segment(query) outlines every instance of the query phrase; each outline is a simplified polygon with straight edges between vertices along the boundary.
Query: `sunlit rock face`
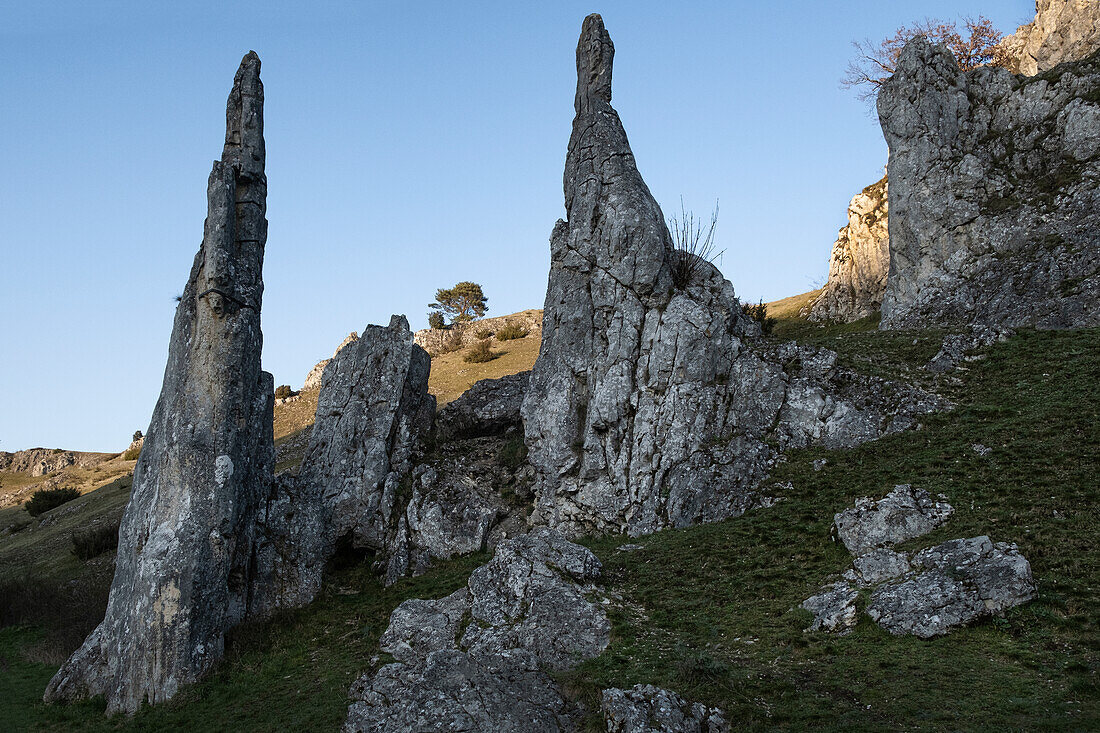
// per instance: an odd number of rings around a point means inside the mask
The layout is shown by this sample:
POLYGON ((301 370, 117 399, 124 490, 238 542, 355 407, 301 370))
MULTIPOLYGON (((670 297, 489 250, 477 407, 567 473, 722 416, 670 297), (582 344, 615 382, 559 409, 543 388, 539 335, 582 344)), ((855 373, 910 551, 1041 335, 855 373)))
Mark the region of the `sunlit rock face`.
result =
POLYGON ((542 344, 522 409, 529 460, 538 473, 533 523, 549 524, 569 534, 609 531, 643 534, 665 527, 721 520, 742 513, 753 502, 753 492, 782 448, 807 444, 852 445, 913 424, 913 415, 932 408, 934 400, 851 374, 836 366, 836 354, 821 350, 763 343, 756 323, 743 315, 732 286, 713 265, 675 250, 662 213, 639 174, 623 127, 610 102, 614 47, 598 14, 585 19, 577 51, 576 113, 565 166, 564 187, 568 220, 556 222, 551 239, 551 266, 544 312, 542 344), (680 266, 686 261, 696 265, 687 278, 680 266))
POLYGON ((135 711, 144 700, 153 703, 172 697, 180 686, 197 679, 222 656, 225 632, 247 615, 257 515, 271 480, 274 454, 272 435, 273 379, 261 369, 260 309, 263 290, 262 267, 267 231, 263 96, 259 58, 251 51, 240 64, 228 101, 226 140, 221 160, 214 163, 208 186, 208 211, 202 243, 176 311, 162 390, 134 474, 132 494, 121 524, 116 569, 105 619, 53 678, 44 697, 48 701, 104 695, 109 711, 135 711))
POLYGON ((1039 76, 1021 77, 997 67, 982 67, 962 73, 948 50, 918 37, 905 46, 895 74, 884 83, 878 98, 879 117, 889 148, 890 213, 889 220, 890 271, 882 308, 882 328, 981 325, 997 327, 1030 326, 1044 328, 1081 327, 1100 323, 1100 55, 1062 64, 1039 76))
POLYGON ((1016 33, 1002 40, 1000 46, 1007 59, 1008 68, 1013 72, 1031 75, 1046 71, 1063 62, 1085 58, 1100 48, 1100 4, 1093 0, 1036 0, 1036 18, 1032 23, 1019 27, 1016 33))
POLYGON ((888 205, 888 180, 884 177, 852 198, 848 210, 848 224, 840 230, 830 256, 828 282, 810 309, 809 318, 814 321, 852 322, 874 314, 880 309, 889 269, 888 205))

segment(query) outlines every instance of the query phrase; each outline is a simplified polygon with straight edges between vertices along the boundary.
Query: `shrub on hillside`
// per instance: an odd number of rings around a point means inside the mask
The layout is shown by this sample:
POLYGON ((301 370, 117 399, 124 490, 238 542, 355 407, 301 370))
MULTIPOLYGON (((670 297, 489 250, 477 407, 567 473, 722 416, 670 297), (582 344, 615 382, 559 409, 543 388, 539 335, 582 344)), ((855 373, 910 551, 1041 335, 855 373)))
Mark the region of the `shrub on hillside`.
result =
POLYGON ((285 384, 277 386, 274 393, 275 398, 280 399, 285 399, 294 395, 295 393, 290 386, 285 384))
POLYGON ((478 340, 463 356, 463 361, 469 363, 482 363, 490 361, 500 356, 491 350, 489 340, 478 340))
POLYGON ((751 318, 755 321, 760 324, 762 334, 766 335, 771 334, 777 321, 776 318, 767 316, 767 305, 761 301, 756 304, 746 303, 741 305, 743 313, 751 318))
POLYGON ((23 625, 33 626, 45 632, 44 638, 24 649, 22 653, 31 661, 58 666, 70 656, 104 617, 113 571, 109 566, 96 568, 72 581, 29 575, 11 577, 0 581, 0 627, 23 625))
POLYGON ((507 322, 504 326, 497 331, 496 336, 498 340, 503 341, 525 338, 529 334, 529 330, 518 324, 507 322))
POLYGON ((442 330, 446 328, 445 317, 440 311, 433 311, 428 314, 428 322, 429 328, 437 330, 442 330))
POLYGON ((475 337, 480 340, 488 339, 493 335, 493 331, 487 327, 482 326, 475 331, 475 337))
POLYGON ((26 502, 25 507, 30 515, 36 517, 43 513, 75 499, 81 495, 80 491, 74 488, 39 489, 33 493, 31 499, 26 502))
POLYGON ((85 531, 73 533, 72 538, 73 546, 72 553, 81 560, 87 560, 116 549, 118 544, 119 523, 114 523, 91 528, 85 531))
POLYGON ((140 455, 141 449, 142 448, 137 447, 129 448, 123 452, 122 456, 122 460, 130 461, 137 460, 140 455))

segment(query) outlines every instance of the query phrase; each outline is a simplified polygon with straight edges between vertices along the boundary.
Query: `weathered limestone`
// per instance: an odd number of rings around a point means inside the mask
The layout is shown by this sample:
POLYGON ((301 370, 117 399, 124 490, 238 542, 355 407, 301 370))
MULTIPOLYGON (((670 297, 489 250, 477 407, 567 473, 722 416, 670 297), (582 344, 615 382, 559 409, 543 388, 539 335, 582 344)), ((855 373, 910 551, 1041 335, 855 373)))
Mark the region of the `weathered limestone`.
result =
POLYGON ((259 57, 252 51, 241 61, 228 102, 226 140, 221 160, 214 163, 208 186, 208 211, 202 244, 176 312, 163 385, 134 474, 132 494, 121 524, 116 570, 105 619, 51 680, 44 699, 54 701, 104 695, 109 711, 135 711, 143 701, 155 703, 172 697, 181 686, 197 679, 222 656, 225 631, 248 614, 257 518, 272 475, 272 376, 261 370, 260 310, 263 287, 261 272, 267 231, 263 96, 259 57))
MULTIPOLYGON (((301 390, 307 390, 320 388, 325 368, 332 360, 332 358, 322 360, 314 366, 306 377, 301 390)), ((340 344, 336 349, 334 353, 333 358, 347 345, 357 340, 358 336, 357 332, 351 332, 340 344)))
POLYGON ((983 325, 1002 327, 1028 326, 1046 328, 1095 326, 1100 320, 1100 55, 1060 65, 1035 77, 1016 77, 1003 68, 985 67, 962 73, 949 52, 920 37, 907 44, 899 60, 897 72, 883 84, 878 100, 879 117, 890 149, 890 272, 882 307, 882 328, 983 325))
POLYGON ((886 176, 865 188, 851 200, 848 209, 848 224, 840 230, 830 257, 828 283, 810 308, 809 318, 813 321, 830 321, 851 322, 871 315, 880 309, 889 269, 888 201, 888 181, 886 176))
POLYGON ((903 484, 879 501, 864 498, 858 499, 854 508, 835 514, 835 530, 854 557, 853 567, 800 605, 815 617, 806 632, 822 631, 843 634, 849 633, 859 620, 856 604, 860 588, 872 589, 867 614, 893 635, 910 634, 929 639, 990 614, 997 614, 1032 599, 1035 591, 1030 565, 1013 544, 992 543, 987 536, 953 540, 916 552, 897 552, 890 546, 925 535, 943 523, 955 511, 948 503, 934 501, 927 493, 903 484))
POLYGON ((530 372, 526 371, 496 379, 480 380, 459 397, 441 409, 436 417, 436 432, 439 440, 464 439, 502 434, 511 429, 516 429, 522 426, 520 411, 530 378, 530 372))
POLYGON ((312 600, 320 586, 322 570, 342 539, 358 549, 380 551, 388 549, 402 509, 398 504, 399 483, 411 471, 411 459, 431 427, 436 401, 426 390, 431 359, 414 343, 406 318, 394 315, 388 327, 368 325, 361 336, 341 347, 325 369, 309 446, 297 477, 281 476, 268 499, 264 515, 265 540, 260 564, 265 578, 257 586, 257 604, 263 608, 300 606, 312 600))
POLYGON ((577 52, 578 84, 564 183, 568 220, 556 223, 551 240, 551 268, 544 311, 542 346, 522 408, 529 459, 538 472, 534 520, 573 533, 616 531, 643 534, 665 527, 720 520, 742 513, 779 449, 816 443, 837 447, 852 445, 915 424, 914 416, 934 408, 937 402, 910 390, 902 395, 880 381, 863 389, 851 389, 862 378, 847 374, 840 380, 833 353, 789 344, 771 348, 759 342, 759 327, 743 314, 730 284, 711 264, 701 261, 688 281, 673 276, 682 255, 674 250, 661 212, 637 170, 622 124, 610 104, 613 46, 598 14, 585 19, 577 52), (894 397, 877 403, 871 395, 894 397))
POLYGON ((601 708, 608 733, 728 733, 731 729, 719 708, 709 708, 699 703, 689 703, 673 692, 650 685, 636 685, 628 690, 614 688, 603 690, 601 708))
POLYGON ((599 592, 591 583, 600 577, 601 564, 589 550, 570 543, 554 531, 541 527, 527 536, 500 543, 492 560, 472 573, 468 586, 440 600, 407 600, 396 609, 381 640, 382 649, 397 660, 362 678, 353 685, 345 731, 451 730, 516 732, 573 730, 578 726, 578 708, 563 696, 547 672, 566 669, 603 651, 610 642, 610 624, 601 604, 586 598, 599 592))
POLYGON ((1014 35, 1006 37, 999 45, 1010 61, 1008 68, 1015 73, 1031 75, 1046 71, 1063 62, 1086 58, 1100 47, 1100 5, 1094 0, 1036 0, 1036 18, 1032 23, 1019 27, 1014 35))
POLYGON ((964 333, 945 336, 940 349, 924 368, 935 373, 945 373, 953 370, 960 366, 962 362, 980 359, 981 355, 971 355, 970 352, 1007 340, 1014 333, 1012 329, 976 325, 964 333))

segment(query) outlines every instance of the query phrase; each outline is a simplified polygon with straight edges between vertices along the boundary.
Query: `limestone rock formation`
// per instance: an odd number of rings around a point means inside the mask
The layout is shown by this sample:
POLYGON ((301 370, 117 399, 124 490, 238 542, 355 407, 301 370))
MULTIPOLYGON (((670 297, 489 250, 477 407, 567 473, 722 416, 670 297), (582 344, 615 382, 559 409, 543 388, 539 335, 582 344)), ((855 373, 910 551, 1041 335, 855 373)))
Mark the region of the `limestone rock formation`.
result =
POLYGON ((946 521, 955 510, 946 501, 938 501, 922 489, 914 489, 910 484, 896 486, 885 498, 874 500, 866 497, 857 500, 855 506, 835 515, 834 520, 837 534, 849 551, 857 556, 878 547, 897 544, 926 534, 946 521))
POLYGON ((971 352, 1006 340, 1013 335, 1012 329, 998 328, 976 325, 964 333, 945 336, 940 349, 925 367, 929 371, 937 373, 944 373, 954 370, 963 362, 983 358, 979 355, 971 355, 971 352))
POLYGON ((601 708, 608 733, 729 733, 730 727, 719 709, 707 707, 699 703, 691 704, 675 693, 652 685, 636 685, 628 690, 612 688, 602 692, 601 708))
POLYGON ((509 429, 520 428, 522 424, 520 411, 530 378, 530 371, 493 379, 480 380, 459 397, 441 409, 436 418, 436 429, 439 440, 465 439, 506 433, 509 429))
POLYGON ((342 538, 356 548, 380 551, 388 547, 401 511, 397 505, 399 484, 411 469, 411 459, 431 427, 436 401, 426 390, 431 359, 414 343, 406 318, 394 315, 388 327, 368 325, 360 338, 345 343, 325 369, 309 445, 298 476, 282 476, 269 497, 262 522, 265 529, 263 557, 264 579, 257 587, 258 603, 265 608, 302 605, 310 601, 319 589, 323 568, 342 538))
POLYGON ((1100 5, 1094 0, 1036 0, 1036 18, 1032 23, 1019 27, 1014 35, 1007 37, 998 45, 1010 61, 1008 68, 1015 73, 1031 75, 1046 71, 1065 61, 1079 60, 1090 55, 1100 47, 1100 5))
MULTIPOLYGON (((332 360, 332 358, 319 361, 311 370, 305 379, 302 389, 305 390, 320 388, 325 368, 332 360)), ((333 359, 347 345, 357 340, 358 336, 357 332, 351 332, 338 346, 334 352, 333 359)))
POLYGON ((661 212, 638 172, 622 125, 610 103, 613 46, 598 14, 585 19, 577 52, 578 85, 564 183, 568 220, 556 223, 551 239, 551 268, 544 311, 543 340, 522 410, 530 461, 538 472, 534 520, 572 533, 618 530, 640 535, 665 527, 725 519, 743 512, 779 449, 816 443, 837 447, 852 445, 915 424, 915 417, 938 403, 911 390, 898 400, 872 401, 893 390, 880 382, 861 390, 851 389, 861 378, 840 379, 833 353, 789 344, 776 348, 761 343, 758 326, 743 314, 730 284, 712 264, 699 260, 688 278, 680 263, 693 261, 674 250, 661 212))
POLYGON ((0 471, 28 474, 33 477, 45 476, 75 465, 81 468, 94 468, 112 455, 110 454, 71 451, 56 449, 33 448, 14 452, 0 452, 0 471))
POLYGON ((954 510, 945 502, 936 502, 924 492, 902 485, 877 502, 865 497, 857 500, 855 507, 835 515, 836 530, 854 557, 852 568, 800 605, 815 617, 806 632, 823 631, 844 634, 853 629, 858 619, 856 604, 860 589, 872 589, 867 614, 892 634, 911 634, 928 639, 987 615, 996 614, 1030 600, 1035 590, 1029 563, 1012 543, 992 543, 987 536, 953 540, 916 552, 898 552, 886 546, 923 536, 944 522, 954 510))
POLYGON ((261 272, 267 231, 263 96, 259 58, 252 51, 241 61, 228 102, 225 147, 208 180, 208 206, 203 241, 176 312, 163 385, 134 474, 132 494, 121 525, 116 570, 105 619, 51 680, 44 699, 54 701, 104 695, 109 711, 134 711, 144 701, 155 703, 174 696, 179 687, 200 677, 222 655, 225 632, 248 614, 256 520, 272 476, 272 376, 261 370, 260 310, 263 285, 261 272))
POLYGON ((810 308, 809 318, 813 321, 830 321, 851 322, 871 315, 880 309, 889 269, 888 201, 888 181, 886 176, 865 188, 851 200, 848 209, 848 224, 840 230, 830 256, 828 283, 810 308))
POLYGON ((482 319, 463 325, 459 325, 444 329, 424 329, 416 331, 414 335, 415 342, 431 354, 437 354, 449 340, 454 339, 458 345, 463 347, 471 345, 478 340, 477 335, 479 331, 489 331, 492 335, 507 325, 529 331, 525 338, 537 340, 541 338, 542 318, 542 310, 530 309, 509 315, 482 319))
POLYGON ((514 732, 575 730, 579 721, 577 706, 562 695, 548 672, 566 669, 603 651, 610 641, 610 624, 601 605, 587 598, 599 590, 590 583, 600 578, 600 562, 589 550, 568 542, 555 531, 540 527, 528 536, 500 543, 492 560, 472 573, 468 586, 440 600, 407 600, 396 609, 381 640, 382 649, 396 660, 354 683, 345 731, 422 730, 453 730, 514 732))
POLYGON ((878 99, 879 118, 890 149, 890 272, 882 307, 882 328, 982 325, 994 326, 1080 327, 1100 324, 1100 68, 1100 55, 1063 64, 1035 77, 1018 77, 1001 68, 983 67, 962 73, 949 52, 918 37, 905 46, 895 74, 883 84, 878 99))
POLYGON ((921 551, 911 560, 916 572, 880 585, 873 591, 867 610, 869 616, 893 635, 910 634, 925 638, 941 635, 984 616, 1001 612, 1030 600, 1035 590, 1030 565, 1013 544, 991 542, 987 536, 954 540, 921 551))

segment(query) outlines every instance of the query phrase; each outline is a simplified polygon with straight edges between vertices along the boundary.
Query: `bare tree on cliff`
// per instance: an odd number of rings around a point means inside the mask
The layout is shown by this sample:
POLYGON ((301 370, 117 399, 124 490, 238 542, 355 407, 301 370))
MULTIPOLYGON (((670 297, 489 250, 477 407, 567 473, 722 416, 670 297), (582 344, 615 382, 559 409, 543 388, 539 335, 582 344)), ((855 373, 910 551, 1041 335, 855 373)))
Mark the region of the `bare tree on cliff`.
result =
POLYGON ((959 29, 957 23, 929 19, 899 28, 894 35, 876 44, 869 40, 852 42, 858 53, 849 64, 841 83, 843 87, 857 89, 859 98, 873 105, 881 84, 894 73, 901 52, 907 42, 920 34, 935 44, 944 44, 950 49, 961 69, 968 70, 985 64, 1006 65, 1007 57, 998 44, 1002 36, 989 19, 979 15, 976 20, 968 18, 963 20, 963 30, 959 29))
POLYGON ((465 323, 483 317, 488 310, 487 301, 479 284, 463 280, 451 288, 437 289, 435 302, 428 305, 432 311, 450 316, 452 323, 465 323))

